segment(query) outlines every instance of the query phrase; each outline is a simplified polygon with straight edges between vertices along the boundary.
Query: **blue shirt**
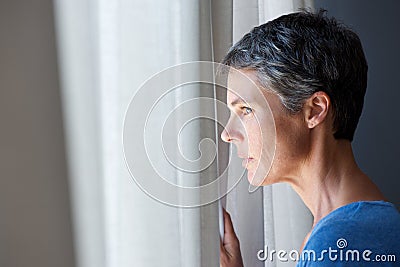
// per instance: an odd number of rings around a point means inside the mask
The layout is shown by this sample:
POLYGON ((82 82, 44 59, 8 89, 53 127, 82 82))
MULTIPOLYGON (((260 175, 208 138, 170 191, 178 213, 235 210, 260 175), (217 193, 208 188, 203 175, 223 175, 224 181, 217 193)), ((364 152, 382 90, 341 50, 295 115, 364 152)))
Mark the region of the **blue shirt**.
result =
POLYGON ((301 254, 297 267, 310 266, 400 266, 400 214, 394 205, 388 202, 382 201, 360 201, 343 206, 333 211, 319 221, 314 228, 301 254))

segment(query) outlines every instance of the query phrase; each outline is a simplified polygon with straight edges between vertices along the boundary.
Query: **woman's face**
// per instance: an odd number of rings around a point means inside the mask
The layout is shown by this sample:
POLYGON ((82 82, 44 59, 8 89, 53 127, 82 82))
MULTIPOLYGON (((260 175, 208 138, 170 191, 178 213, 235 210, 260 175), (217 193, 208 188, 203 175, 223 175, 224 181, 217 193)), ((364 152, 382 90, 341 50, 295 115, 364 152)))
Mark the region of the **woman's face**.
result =
POLYGON ((233 143, 237 148, 238 156, 243 159, 243 165, 248 171, 248 179, 251 184, 256 186, 269 184, 286 181, 292 178, 298 172, 301 162, 306 156, 308 144, 307 139, 308 131, 302 118, 302 112, 295 115, 290 115, 281 103, 279 97, 271 91, 258 86, 256 72, 252 70, 242 70, 238 71, 232 69, 229 73, 228 79, 227 104, 231 112, 230 118, 221 136, 224 141, 233 143))

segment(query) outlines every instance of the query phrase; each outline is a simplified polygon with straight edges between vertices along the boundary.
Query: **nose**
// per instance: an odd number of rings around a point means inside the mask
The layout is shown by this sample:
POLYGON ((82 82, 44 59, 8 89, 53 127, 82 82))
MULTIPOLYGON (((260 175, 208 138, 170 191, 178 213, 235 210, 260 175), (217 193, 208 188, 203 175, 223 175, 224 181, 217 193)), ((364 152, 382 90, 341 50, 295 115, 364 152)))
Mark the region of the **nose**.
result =
POLYGON ((225 129, 224 127, 224 129, 221 134, 221 139, 225 142, 230 142, 232 141, 231 137, 228 132, 226 127, 225 129))
POLYGON ((233 122, 232 118, 230 118, 227 124, 221 134, 221 139, 225 142, 231 143, 232 142, 238 142, 243 141, 243 137, 240 131, 239 127, 235 127, 235 125, 233 122))

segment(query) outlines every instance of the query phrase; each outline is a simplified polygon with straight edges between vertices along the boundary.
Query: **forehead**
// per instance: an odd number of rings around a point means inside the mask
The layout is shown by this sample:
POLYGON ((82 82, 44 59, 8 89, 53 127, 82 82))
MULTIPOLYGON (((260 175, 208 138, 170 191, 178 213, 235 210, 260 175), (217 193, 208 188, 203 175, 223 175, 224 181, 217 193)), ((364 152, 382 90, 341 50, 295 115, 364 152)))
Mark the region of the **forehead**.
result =
POLYGON ((246 102, 254 102, 265 101, 265 95, 263 91, 266 91, 259 84, 257 76, 256 71, 252 70, 239 70, 231 68, 228 75, 228 81, 227 100, 228 104, 239 101, 246 102))

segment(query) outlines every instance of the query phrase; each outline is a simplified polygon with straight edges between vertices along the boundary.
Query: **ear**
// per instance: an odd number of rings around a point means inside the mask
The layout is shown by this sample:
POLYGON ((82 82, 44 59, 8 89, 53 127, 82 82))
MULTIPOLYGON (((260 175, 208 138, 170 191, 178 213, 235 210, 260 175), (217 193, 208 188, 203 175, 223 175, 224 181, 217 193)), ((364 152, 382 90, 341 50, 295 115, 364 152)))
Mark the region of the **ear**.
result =
POLYGON ((315 128, 315 127, 323 122, 327 117, 331 102, 329 97, 325 92, 319 91, 315 93, 309 98, 308 98, 304 104, 304 109, 305 121, 309 129, 315 128))

